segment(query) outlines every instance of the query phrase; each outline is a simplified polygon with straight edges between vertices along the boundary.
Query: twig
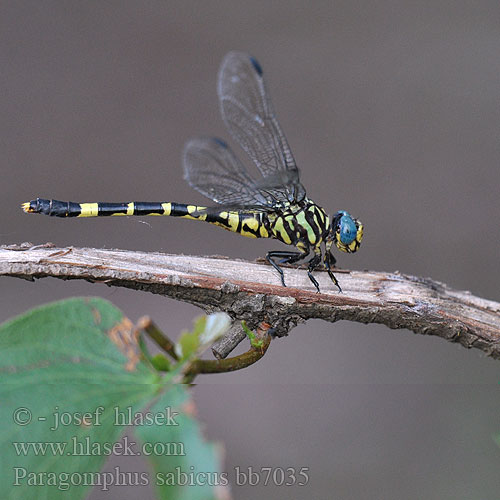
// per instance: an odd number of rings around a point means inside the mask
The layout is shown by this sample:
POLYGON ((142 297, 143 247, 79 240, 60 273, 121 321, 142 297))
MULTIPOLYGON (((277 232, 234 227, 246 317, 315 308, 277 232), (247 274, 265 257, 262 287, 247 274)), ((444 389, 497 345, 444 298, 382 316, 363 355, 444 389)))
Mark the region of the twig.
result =
POLYGON ((165 336, 164 334, 153 321, 150 317, 146 316, 142 316, 138 321, 136 327, 140 330, 144 331, 163 351, 170 355, 171 358, 177 361, 179 359, 177 354, 175 351, 175 343, 165 336))
POLYGON ((234 321, 229 331, 220 339, 213 344, 211 348, 213 355, 218 359, 224 359, 239 343, 245 339, 246 335, 243 329, 240 321, 234 321))
POLYGON ((185 374, 184 383, 191 383, 198 374, 222 373, 239 370, 247 367, 253 364, 262 358, 268 349, 271 342, 271 337, 268 333, 269 325, 264 324, 262 328, 257 328, 257 333, 253 335, 255 340, 259 341, 262 345, 258 348, 253 346, 246 352, 237 356, 225 359, 211 360, 197 359, 191 363, 185 374))
MULTIPOLYGON (((271 342, 271 337, 269 333, 271 325, 264 323, 257 328, 255 333, 247 328, 243 321, 243 323, 246 333, 250 340, 250 349, 245 353, 226 359, 208 360, 197 358, 188 363, 184 371, 182 378, 183 383, 192 383, 195 377, 199 374, 221 373, 239 370, 247 367, 256 362, 264 356, 271 342)), ((176 361, 180 361, 175 350, 175 343, 170 340, 157 326, 148 316, 143 316, 138 321, 135 328, 138 332, 142 332, 147 335, 166 353, 176 361)))
POLYGON ((25 246, 0 247, 0 275, 17 277, 31 280, 49 276, 64 279, 79 279, 151 292, 195 304, 210 312, 217 310, 224 310, 236 320, 245 320, 252 329, 264 322, 269 323, 277 336, 283 336, 298 323, 311 318, 320 318, 328 321, 349 320, 364 323, 382 323, 391 328, 405 328, 421 334, 434 335, 470 348, 477 348, 496 359, 500 359, 500 303, 476 297, 465 291, 457 291, 430 279, 413 277, 398 273, 364 272, 335 270, 344 293, 339 293, 324 272, 315 272, 322 293, 316 293, 303 269, 284 268, 287 288, 282 287, 273 269, 269 266, 259 263, 210 257, 203 257, 85 248, 57 248, 41 246, 35 247, 25 246))

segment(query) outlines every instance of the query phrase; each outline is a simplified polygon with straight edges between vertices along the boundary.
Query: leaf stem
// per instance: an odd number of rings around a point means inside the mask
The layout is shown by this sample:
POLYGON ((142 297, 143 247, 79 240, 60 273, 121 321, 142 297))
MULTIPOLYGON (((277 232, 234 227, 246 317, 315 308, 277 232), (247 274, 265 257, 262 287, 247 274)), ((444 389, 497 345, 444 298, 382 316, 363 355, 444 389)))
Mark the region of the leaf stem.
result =
MULTIPOLYGON (((236 356, 224 359, 212 360, 197 359, 192 362, 186 372, 184 382, 189 384, 199 374, 218 373, 222 373, 239 370, 247 367, 253 364, 262 358, 265 354, 271 342, 271 337, 268 332, 270 325, 266 323, 261 323, 257 329, 256 333, 250 332, 252 335, 251 341, 252 347, 246 352, 236 356)), ((249 327, 244 326, 246 332, 249 327)))
POLYGON ((158 327, 149 316, 143 316, 138 320, 137 324, 137 328, 143 331, 163 350, 168 354, 175 360, 178 361, 178 357, 175 351, 175 343, 170 340, 158 327))

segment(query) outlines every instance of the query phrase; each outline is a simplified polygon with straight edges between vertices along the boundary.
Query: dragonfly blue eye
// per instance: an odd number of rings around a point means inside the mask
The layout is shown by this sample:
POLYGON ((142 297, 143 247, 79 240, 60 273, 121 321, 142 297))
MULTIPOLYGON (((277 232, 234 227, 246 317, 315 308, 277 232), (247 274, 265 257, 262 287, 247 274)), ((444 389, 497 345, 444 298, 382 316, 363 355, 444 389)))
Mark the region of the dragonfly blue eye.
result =
POLYGON ((355 240, 357 232, 357 228, 355 223, 353 219, 348 212, 340 212, 342 215, 340 219, 339 225, 340 235, 340 240, 343 244, 348 245, 352 243, 355 240))

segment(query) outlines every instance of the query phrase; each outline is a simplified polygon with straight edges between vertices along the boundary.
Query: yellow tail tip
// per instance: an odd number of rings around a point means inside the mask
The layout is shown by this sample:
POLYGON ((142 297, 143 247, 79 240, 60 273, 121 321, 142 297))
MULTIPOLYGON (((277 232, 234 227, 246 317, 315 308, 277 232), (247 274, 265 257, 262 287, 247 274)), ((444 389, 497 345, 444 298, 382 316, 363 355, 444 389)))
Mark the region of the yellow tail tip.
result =
POLYGON ((21 204, 21 208, 22 208, 24 212, 29 213, 33 211, 30 208, 30 202, 26 202, 21 204))

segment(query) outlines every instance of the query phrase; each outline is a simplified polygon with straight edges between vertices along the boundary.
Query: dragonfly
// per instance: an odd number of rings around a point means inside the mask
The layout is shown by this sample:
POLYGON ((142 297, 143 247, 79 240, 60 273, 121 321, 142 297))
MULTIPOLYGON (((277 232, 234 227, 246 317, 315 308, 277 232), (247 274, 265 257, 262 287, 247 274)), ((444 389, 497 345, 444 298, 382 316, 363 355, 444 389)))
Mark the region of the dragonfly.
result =
POLYGON ((268 251, 266 259, 280 275, 282 285, 286 286, 281 264, 297 263, 310 257, 307 263, 307 275, 318 293, 320 289, 313 272, 322 264, 340 292, 341 288, 332 270, 336 261, 331 251, 334 244, 341 252, 354 253, 359 249, 363 234, 363 224, 344 210, 338 211, 330 218, 323 208, 307 197, 300 179, 300 172, 286 138, 279 124, 264 80, 262 67, 255 58, 245 53, 233 51, 225 56, 219 69, 217 86, 221 115, 230 134, 250 158, 257 169, 258 175, 253 175, 232 151, 224 140, 212 137, 193 138, 186 143, 183 152, 184 178, 193 188, 216 204, 212 207, 170 202, 79 203, 37 198, 21 205, 25 212, 60 217, 137 216, 168 216, 203 221, 250 238, 272 238, 296 248, 292 251, 268 251))

